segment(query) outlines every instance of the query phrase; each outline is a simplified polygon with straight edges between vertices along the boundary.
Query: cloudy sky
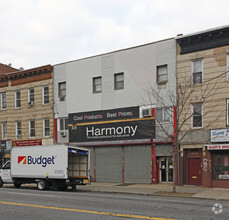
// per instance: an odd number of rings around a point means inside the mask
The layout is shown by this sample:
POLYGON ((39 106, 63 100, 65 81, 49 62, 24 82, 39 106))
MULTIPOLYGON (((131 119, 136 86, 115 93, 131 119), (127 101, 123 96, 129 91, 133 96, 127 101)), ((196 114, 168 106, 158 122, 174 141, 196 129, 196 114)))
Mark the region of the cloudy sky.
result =
POLYGON ((220 26, 229 25, 229 0, 122 0, 0 0, 0 63, 7 64, 11 63, 13 67, 18 68, 23 67, 27 69, 48 64, 52 65, 85 57, 156 41, 176 36, 179 33, 188 34, 220 26))

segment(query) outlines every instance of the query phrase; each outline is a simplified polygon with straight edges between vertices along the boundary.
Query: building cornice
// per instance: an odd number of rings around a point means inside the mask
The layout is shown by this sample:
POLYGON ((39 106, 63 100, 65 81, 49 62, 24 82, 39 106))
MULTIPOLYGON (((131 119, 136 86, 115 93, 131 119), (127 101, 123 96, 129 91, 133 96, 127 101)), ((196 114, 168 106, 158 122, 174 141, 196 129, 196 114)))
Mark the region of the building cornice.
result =
POLYGON ((179 45, 181 50, 179 54, 184 54, 201 51, 209 49, 211 49, 223 46, 229 45, 229 28, 228 26, 217 29, 214 29, 196 33, 190 35, 177 37, 176 40, 179 45))
MULTIPOLYGON (((49 65, 45 65, 45 66, 33 68, 31 69, 19 71, 8 73, 5 74, 0 76, 0 83, 3 82, 5 82, 9 80, 13 81, 17 80, 16 81, 23 79, 32 77, 37 76, 46 75, 52 73, 53 69, 53 66, 49 65)), ((31 81, 30 79, 29 81, 31 81)))

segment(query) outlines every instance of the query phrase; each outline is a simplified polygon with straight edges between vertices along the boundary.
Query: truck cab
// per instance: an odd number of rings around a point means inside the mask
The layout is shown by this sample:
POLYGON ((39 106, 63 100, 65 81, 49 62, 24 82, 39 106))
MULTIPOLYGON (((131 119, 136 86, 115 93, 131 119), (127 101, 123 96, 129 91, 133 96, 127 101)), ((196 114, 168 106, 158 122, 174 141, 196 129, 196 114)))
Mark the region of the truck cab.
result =
POLYGON ((0 187, 2 187, 3 183, 10 183, 14 182, 12 180, 10 169, 10 161, 8 161, 1 167, 0 172, 0 187))

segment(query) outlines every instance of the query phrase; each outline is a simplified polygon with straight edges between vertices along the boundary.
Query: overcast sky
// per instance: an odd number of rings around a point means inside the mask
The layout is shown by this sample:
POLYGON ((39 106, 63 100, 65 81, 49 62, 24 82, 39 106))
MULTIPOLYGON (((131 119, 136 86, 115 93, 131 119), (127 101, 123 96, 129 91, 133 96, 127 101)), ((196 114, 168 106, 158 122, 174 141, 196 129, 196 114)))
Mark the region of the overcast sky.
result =
POLYGON ((0 63, 7 64, 11 63, 13 67, 18 68, 23 67, 27 69, 50 64, 52 65, 81 58, 125 48, 174 37, 180 33, 187 34, 221 26, 229 25, 229 0, 122 0, 0 0, 0 63))

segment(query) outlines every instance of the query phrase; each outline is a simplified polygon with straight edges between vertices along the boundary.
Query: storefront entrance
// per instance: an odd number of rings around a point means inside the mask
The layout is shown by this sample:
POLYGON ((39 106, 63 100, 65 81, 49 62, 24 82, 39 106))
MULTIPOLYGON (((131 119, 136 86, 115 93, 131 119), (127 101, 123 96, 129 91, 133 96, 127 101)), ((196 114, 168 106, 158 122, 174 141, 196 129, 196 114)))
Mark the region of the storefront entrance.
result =
POLYGON ((172 157, 160 157, 159 160, 159 181, 162 182, 173 182, 173 164, 172 157))

